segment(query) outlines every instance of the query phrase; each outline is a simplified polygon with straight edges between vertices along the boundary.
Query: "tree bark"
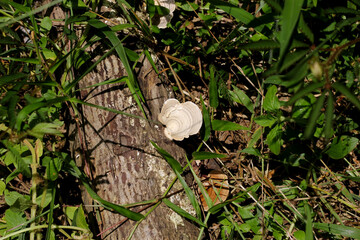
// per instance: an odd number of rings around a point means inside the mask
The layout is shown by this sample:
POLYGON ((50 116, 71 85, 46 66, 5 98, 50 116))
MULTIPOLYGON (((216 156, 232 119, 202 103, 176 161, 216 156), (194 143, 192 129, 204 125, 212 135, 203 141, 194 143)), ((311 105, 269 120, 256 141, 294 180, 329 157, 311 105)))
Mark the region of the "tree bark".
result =
MULTIPOLYGON (((93 107, 82 106, 82 137, 77 139, 74 148, 80 149, 81 144, 85 142, 87 159, 90 159, 90 168, 86 167, 85 160, 81 163, 87 174, 91 174, 99 196, 108 201, 118 204, 127 204, 159 198, 165 191, 175 176, 167 162, 157 153, 150 143, 151 139, 182 163, 185 161, 185 150, 166 138, 163 133, 163 126, 142 119, 138 119, 98 109, 93 107)), ((134 234, 132 239, 194 239, 198 233, 198 228, 194 225, 181 217, 163 204, 161 204, 139 225, 134 234)), ((81 91, 81 97, 87 102, 141 116, 142 114, 130 92, 125 85, 119 84, 115 86, 103 85, 94 89, 90 88, 81 91)), ((170 97, 171 92, 157 75, 145 57, 136 75, 147 104, 147 113, 150 120, 156 121, 162 105, 165 100, 170 97)), ((129 236, 135 222, 129 221, 121 222, 126 219, 121 215, 102 209, 100 210, 99 232, 110 228, 101 235, 107 239, 123 239, 129 236)), ((80 88, 126 75, 125 71, 120 61, 116 56, 112 55, 104 60, 98 65, 96 70, 87 75, 80 84, 80 88)), ((187 211, 194 212, 185 194, 182 192, 171 197, 170 200, 187 211)), ((91 198, 84 193, 84 201, 87 206, 93 204, 91 198)), ((95 215, 96 208, 87 208, 89 215, 95 215)), ((181 189, 181 185, 176 183, 171 192, 181 189)), ((143 206, 131 209, 138 212, 143 206)), ((140 212, 144 215, 149 209, 140 212)))

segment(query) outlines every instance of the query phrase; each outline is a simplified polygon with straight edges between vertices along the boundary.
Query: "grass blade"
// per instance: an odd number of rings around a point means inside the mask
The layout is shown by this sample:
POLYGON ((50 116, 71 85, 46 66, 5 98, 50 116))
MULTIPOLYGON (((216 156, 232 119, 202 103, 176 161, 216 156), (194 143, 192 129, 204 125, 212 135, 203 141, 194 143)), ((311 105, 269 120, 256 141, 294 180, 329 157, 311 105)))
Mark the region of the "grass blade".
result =
POLYGON ((356 239, 360 239, 360 229, 353 227, 349 227, 341 225, 332 224, 326 223, 314 223, 314 228, 333 234, 342 235, 340 236, 348 237, 356 239))
POLYGON ((183 170, 179 162, 173 158, 170 154, 163 149, 158 146, 155 142, 151 141, 150 141, 151 143, 154 147, 160 154, 169 164, 175 172, 176 173, 177 171, 180 175, 183 171, 183 170))
POLYGON ((209 208, 210 209, 213 205, 213 203, 209 195, 203 185, 201 181, 197 175, 196 174, 193 168, 187 158, 189 168, 199 188, 202 195, 203 196, 206 203, 209 208))
POLYGON ((285 0, 284 8, 282 12, 282 28, 280 32, 279 38, 280 46, 280 52, 279 61, 280 63, 278 69, 279 69, 282 64, 285 54, 287 51, 290 45, 292 36, 299 18, 300 13, 304 0, 287 0, 286 2, 285 0))
POLYGON ((51 227, 54 219, 53 216, 54 205, 56 193, 56 185, 52 184, 52 196, 50 206, 50 211, 48 215, 48 226, 46 234, 46 238, 44 239, 48 240, 52 238, 50 238, 51 231, 51 227))
POLYGON ((190 214, 188 213, 184 210, 173 203, 169 200, 165 198, 161 201, 164 203, 170 208, 177 213, 182 216, 190 220, 195 222, 201 226, 204 227, 208 227, 203 222, 198 219, 194 217, 190 214))
POLYGON ((215 69, 214 65, 211 65, 210 68, 210 75, 209 92, 209 98, 210 106, 216 109, 217 108, 219 104, 218 93, 217 80, 215 76, 215 69))
POLYGON ((80 179, 90 196, 95 200, 99 202, 103 205, 128 218, 135 221, 138 221, 144 218, 142 214, 134 212, 122 206, 111 203, 101 198, 91 187, 86 177, 85 176, 76 165, 75 161, 74 160, 70 160, 69 162, 68 160, 68 167, 70 168, 69 172, 74 176, 80 179))
POLYGON ((360 108, 360 100, 352 93, 350 89, 343 85, 337 82, 332 85, 336 90, 337 90, 342 93, 345 97, 347 97, 349 101, 353 103, 359 110, 360 108))
POLYGON ((333 112, 334 114, 334 98, 332 93, 330 89, 328 92, 327 105, 325 113, 325 125, 324 130, 325 138, 329 140, 332 134, 333 112))
POLYGON ((323 93, 317 100, 317 101, 311 113, 306 129, 304 135, 305 138, 309 138, 312 134, 317 123, 317 120, 321 113, 321 109, 323 106, 325 99, 325 94, 323 93))
POLYGON ((220 154, 209 152, 194 152, 192 155, 195 161, 196 160, 200 160, 216 158, 225 158, 228 156, 224 154, 220 154))
POLYGON ((0 77, 0 86, 2 86, 10 82, 13 83, 17 80, 20 79, 27 77, 29 75, 22 73, 15 73, 17 74, 8 75, 0 77))
POLYGON ((224 131, 241 130, 251 130, 247 127, 245 127, 236 123, 230 121, 220 120, 212 120, 211 125, 212 123, 212 129, 216 131, 224 131))
POLYGON ((203 101, 202 96, 200 96, 201 104, 202 104, 202 108, 203 118, 204 124, 202 128, 202 133, 203 139, 205 142, 209 139, 211 132, 211 122, 209 112, 203 101))
POLYGON ((145 102, 145 100, 142 94, 136 81, 131 67, 129 63, 125 48, 123 46, 121 42, 114 32, 104 23, 96 19, 92 19, 87 23, 93 27, 97 29, 103 33, 110 41, 118 55, 128 75, 127 84, 127 85, 139 107, 145 116, 146 116, 145 112, 141 103, 142 102, 140 101, 145 102))
POLYGON ((306 223, 305 238, 308 240, 312 240, 313 238, 312 220, 311 211, 310 207, 306 201, 304 201, 304 206, 306 218, 306 223))
POLYGON ((2 29, 2 28, 10 25, 23 19, 40 12, 50 7, 62 2, 64 0, 56 0, 49 2, 49 3, 27 12, 19 16, 1 24, 0 25, 0 29, 2 29))
MULTIPOLYGON (((201 210, 195 195, 191 189, 189 187, 184 179, 181 175, 183 171, 182 167, 181 166, 178 161, 177 161, 167 152, 163 149, 157 146, 157 144, 152 141, 150 141, 151 143, 155 148, 169 164, 172 168, 184 189, 184 190, 188 197, 195 210, 198 217, 201 218, 201 210)), ((198 218, 197 221, 199 221, 198 218)))
POLYGON ((294 94, 294 96, 285 104, 290 105, 294 104, 298 99, 299 99, 305 96, 309 93, 314 91, 316 89, 321 88, 324 84, 324 82, 313 82, 303 88, 294 94))

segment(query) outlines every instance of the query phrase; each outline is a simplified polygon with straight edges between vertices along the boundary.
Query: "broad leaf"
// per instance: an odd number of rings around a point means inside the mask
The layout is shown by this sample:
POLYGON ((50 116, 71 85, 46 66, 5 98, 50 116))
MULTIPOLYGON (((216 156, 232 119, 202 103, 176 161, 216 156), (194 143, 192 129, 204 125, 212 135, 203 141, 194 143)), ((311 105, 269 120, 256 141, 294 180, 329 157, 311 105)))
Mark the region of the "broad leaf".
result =
POLYGON ((339 159, 343 158, 353 150, 357 145, 359 141, 359 139, 357 138, 344 135, 340 137, 336 137, 332 142, 329 149, 326 152, 329 156, 330 157, 334 159, 339 159))
POLYGON ((253 104, 251 100, 245 93, 245 92, 233 85, 232 88, 233 86, 234 91, 230 91, 230 95, 232 100, 243 105, 252 113, 254 113, 254 108, 253 104))
POLYGON ((277 91, 277 87, 274 85, 270 87, 269 88, 265 96, 265 99, 263 105, 265 110, 270 112, 274 112, 280 109, 280 102, 276 95, 277 91))
POLYGON ((283 142, 283 140, 281 139, 283 131, 281 125, 276 125, 275 127, 271 129, 267 136, 267 143, 271 151, 272 152, 277 155, 280 153, 281 146, 283 142))
POLYGON ((278 119, 273 116, 269 114, 265 115, 259 116, 254 119, 255 122, 261 126, 265 127, 269 127, 273 125, 277 120, 278 119))

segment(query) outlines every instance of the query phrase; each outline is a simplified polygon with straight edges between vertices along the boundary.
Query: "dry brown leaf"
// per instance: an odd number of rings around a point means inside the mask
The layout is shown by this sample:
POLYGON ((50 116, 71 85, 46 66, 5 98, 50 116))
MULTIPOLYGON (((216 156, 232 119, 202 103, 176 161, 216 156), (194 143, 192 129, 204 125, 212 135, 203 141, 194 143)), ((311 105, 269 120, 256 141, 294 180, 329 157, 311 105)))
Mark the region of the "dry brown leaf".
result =
MULTIPOLYGON (((208 175, 208 176, 203 182, 204 187, 206 190, 210 198, 214 204, 212 205, 216 205, 226 200, 229 194, 229 190, 228 179, 227 175, 226 175, 221 172, 216 170, 212 170, 208 175)), ((200 192, 200 198, 201 204, 202 204, 205 211, 209 211, 209 207, 206 202, 202 194, 200 192)))

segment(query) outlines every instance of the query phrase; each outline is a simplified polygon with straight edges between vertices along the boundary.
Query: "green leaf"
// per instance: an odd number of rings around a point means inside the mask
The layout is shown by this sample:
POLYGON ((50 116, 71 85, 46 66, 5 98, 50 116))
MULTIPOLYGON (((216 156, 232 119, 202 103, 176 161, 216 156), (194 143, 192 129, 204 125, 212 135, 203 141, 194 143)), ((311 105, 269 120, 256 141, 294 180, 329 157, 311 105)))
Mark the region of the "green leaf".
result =
POLYGON ((309 118, 312 108, 313 104, 316 102, 316 98, 311 94, 308 95, 296 101, 293 107, 293 110, 292 117, 296 119, 305 119, 309 118))
POLYGON ((127 85, 135 100, 138 106, 141 110, 143 112, 144 116, 146 115, 142 105, 140 99, 144 102, 145 102, 145 100, 140 90, 135 78, 131 67, 129 63, 127 55, 124 47, 119 39, 113 31, 104 23, 96 19, 92 19, 88 21, 89 25, 93 26, 94 27, 100 31, 109 39, 118 55, 128 75, 127 84, 127 85))
POLYGON ((303 14, 300 14, 299 27, 300 29, 305 35, 313 44, 314 40, 314 35, 310 28, 309 27, 306 23, 304 19, 304 18, 303 14))
POLYGON ((334 98, 331 90, 328 91, 327 105, 325 113, 325 124, 324 131, 325 137, 326 139, 330 139, 331 136, 333 131, 332 126, 333 128, 333 124, 334 106, 334 98))
POLYGON ((198 217, 201 218, 201 212, 199 204, 196 197, 193 192, 188 186, 181 174, 183 170, 179 162, 174 159, 170 154, 163 149, 159 147, 152 141, 150 141, 151 143, 162 156, 169 164, 172 168, 183 187, 188 197, 196 212, 198 217))
POLYGON ((201 181, 197 175, 196 174, 191 164, 186 157, 188 165, 193 176, 204 198, 206 203, 209 207, 210 209, 213 205, 213 203, 207 192, 204 187, 201 181))
POLYGON ((4 196, 5 200, 4 198, 6 204, 10 206, 11 206, 20 198, 24 198, 24 196, 19 193, 15 191, 10 191, 6 190, 4 196))
POLYGON ((294 232, 294 234, 293 234, 296 239, 297 240, 306 240, 305 236, 305 232, 301 230, 297 230, 299 231, 294 232))
POLYGON ((279 5, 278 1, 274 0, 265 0, 266 3, 270 6, 277 12, 282 12, 282 8, 280 4, 279 5))
POLYGON ((254 119, 255 122, 261 126, 265 127, 269 127, 273 125, 277 120, 278 119, 273 116, 269 114, 267 114, 265 115, 259 116, 255 118, 254 119))
POLYGON ((48 220, 48 226, 45 238, 45 240, 55 239, 54 233, 51 229, 54 219, 54 217, 53 212, 55 207, 54 205, 56 193, 56 188, 54 185, 50 184, 51 198, 50 207, 47 220, 48 220))
POLYGON ((340 136, 342 137, 336 137, 332 142, 329 149, 326 152, 329 156, 330 157, 334 159, 339 159, 343 158, 353 150, 357 145, 359 141, 359 139, 357 138, 344 135, 340 136))
POLYGON ((222 9, 222 10, 236 18, 239 21, 245 24, 249 24, 254 18, 254 16, 245 10, 229 3, 218 0, 209 0, 207 1, 214 5, 218 8, 222 9))
POLYGON ((111 27, 111 30, 115 32, 121 31, 125 29, 131 28, 135 28, 137 26, 133 24, 129 24, 123 23, 125 24, 119 24, 111 27))
POLYGON ((187 3, 180 5, 180 7, 182 10, 187 11, 193 12, 194 10, 196 11, 199 7, 200 6, 195 3, 193 3, 187 2, 187 3))
POLYGON ((273 86, 269 87, 267 92, 265 96, 265 100, 264 101, 263 106, 265 110, 270 112, 274 112, 280 109, 280 102, 276 95, 277 91, 277 87, 275 85, 271 85, 273 86))
POLYGON ((48 17, 47 16, 45 17, 41 20, 40 26, 43 30, 50 31, 52 27, 52 20, 48 17))
POLYGON ((0 180, 0 195, 3 195, 5 188, 6 190, 6 185, 4 181, 0 180))
POLYGON ((260 41, 252 42, 240 45, 241 50, 242 49, 249 50, 254 50, 261 51, 273 49, 280 48, 280 44, 276 41, 272 40, 258 40, 260 41))
MULTIPOLYGON (((308 53, 308 48, 307 46, 305 50, 302 50, 298 49, 294 52, 291 52, 286 54, 284 60, 280 69, 280 73, 284 72, 286 70, 290 67, 292 66, 299 61, 304 59, 308 53)), ((291 48, 295 48, 297 47, 292 45, 291 48)), ((300 47, 302 46, 297 46, 300 47)), ((275 72, 276 74, 276 71, 275 72)))
POLYGON ((89 231, 89 227, 86 221, 85 214, 81 205, 75 210, 72 225, 75 226, 85 229, 88 229, 89 231))
POLYGON ((31 104, 24 107, 19 113, 17 117, 15 126, 17 130, 19 130, 21 129, 21 125, 25 120, 26 117, 31 113, 36 110, 40 108, 54 105, 54 104, 63 102, 67 100, 69 98, 65 97, 57 97, 59 98, 52 99, 48 101, 44 102, 40 102, 31 104))
POLYGON ((171 11, 167 8, 162 6, 156 5, 155 4, 156 13, 160 16, 165 16, 169 14, 170 12, 171 11))
POLYGON ((45 134, 55 135, 59 136, 63 136, 63 135, 59 129, 63 124, 63 123, 59 121, 60 122, 48 123, 40 123, 34 126, 32 129, 27 131, 28 134, 37 138, 42 139, 45 134))
POLYGON ((24 176, 29 177, 31 176, 31 172, 29 166, 29 164, 27 164, 16 149, 16 148, 12 146, 8 140, 5 140, 1 141, 10 152, 10 153, 13 157, 15 160, 14 166, 15 164, 15 166, 24 176))
POLYGON ((343 85, 337 82, 332 85, 332 87, 333 87, 340 92, 351 102, 360 110, 360 100, 352 93, 350 89, 343 85))
POLYGON ((312 92, 316 89, 320 88, 326 83, 322 82, 313 82, 308 85, 302 88, 292 97, 291 98, 287 103, 287 105, 291 105, 297 101, 299 99, 312 92))
POLYGON ((84 87, 87 88, 91 88, 104 85, 113 84, 126 82, 126 80, 127 76, 121 76, 123 77, 118 77, 120 78, 106 80, 102 82, 98 83, 88 86, 84 87))
POLYGON ((281 138, 283 132, 282 127, 279 123, 278 125, 271 129, 267 136, 267 143, 271 151, 272 152, 277 155, 280 153, 281 148, 283 141, 281 138))
POLYGON ((311 136, 313 133, 319 117, 321 113, 321 109, 323 106, 325 99, 325 94, 323 93, 317 100, 317 101, 311 113, 307 126, 305 130, 304 137, 307 138, 311 137, 311 136))
POLYGON ((2 57, 1 59, 12 61, 19 62, 34 64, 38 64, 36 65, 40 64, 40 63, 39 59, 33 58, 22 58, 6 57, 2 57))
POLYGON ((183 171, 183 170, 179 162, 172 157, 168 152, 163 149, 159 147, 158 146, 155 142, 151 141, 150 141, 151 143, 164 159, 165 159, 175 172, 177 172, 181 174, 183 171))
POLYGON ((216 109, 217 108, 219 104, 218 93, 217 80, 215 77, 215 69, 214 65, 210 65, 210 75, 209 92, 209 96, 210 106, 216 109))
POLYGON ((212 129, 216 131, 225 131, 242 130, 251 130, 247 127, 245 127, 236 123, 230 121, 220 120, 212 120, 211 125, 212 123, 212 129))
POLYGON ((55 181, 58 177, 58 175, 61 169, 62 163, 62 159, 58 158, 50 158, 47 164, 46 165, 46 178, 51 181, 55 181))
POLYGON ((30 208, 33 204, 31 200, 26 198, 22 196, 22 197, 17 198, 15 202, 11 205, 10 209, 15 212, 23 213, 25 210, 30 208))
POLYGON ((0 86, 2 86, 8 83, 13 83, 17 80, 20 79, 25 78, 29 75, 22 73, 15 73, 17 74, 7 75, 0 77, 0 86))
POLYGON ((260 157, 261 155, 260 151, 259 150, 252 147, 247 147, 249 148, 246 148, 240 151, 242 153, 244 153, 260 157))
POLYGON ((164 203, 170 208, 178 214, 190 220, 195 222, 201 226, 203 227, 207 227, 206 224, 205 224, 198 219, 193 216, 184 210, 173 203, 169 200, 165 198, 161 201, 164 203))
POLYGON ((305 78, 308 73, 309 68, 307 62, 302 60, 301 62, 300 62, 294 67, 283 77, 283 82, 282 80, 281 85, 289 88, 293 87, 297 85, 305 78))
POLYGON ((211 132, 211 122, 209 112, 203 101, 202 96, 200 96, 200 98, 202 106, 202 111, 204 124, 202 128, 202 131, 203 139, 205 142, 209 139, 211 132))
POLYGON ((149 14, 150 18, 154 17, 155 13, 156 13, 156 9, 155 5, 154 0, 146 0, 147 6, 147 10, 149 14))
POLYGON ((4 218, 7 224, 7 230, 11 230, 10 229, 13 231, 22 226, 23 223, 25 223, 26 219, 24 215, 24 212, 15 212, 11 209, 7 209, 5 212, 5 214, 4 218))
POLYGON ((145 49, 144 52, 148 60, 153 68, 158 75, 159 73, 159 71, 149 51, 150 50, 145 49))
POLYGON ((216 158, 226 158, 227 156, 228 155, 214 153, 210 152, 193 152, 192 157, 193 155, 194 160, 200 160, 216 158))
POLYGON ((229 91, 231 99, 234 101, 243 105, 252 113, 254 113, 254 108, 253 104, 251 100, 245 93, 245 92, 233 85, 232 86, 234 90, 235 91, 229 91))
POLYGON ((291 39, 300 15, 301 8, 303 4, 304 0, 286 0, 282 12, 282 17, 281 15, 282 23, 282 27, 279 36, 280 48, 280 50, 279 63, 280 61, 279 68, 282 63, 286 52, 287 52, 289 47, 291 43, 291 39))
POLYGON ((261 127, 260 127, 256 129, 252 136, 250 141, 248 142, 247 147, 248 148, 249 148, 253 147, 260 138, 263 132, 263 128, 261 127))
POLYGON ((351 238, 356 239, 360 239, 360 229, 355 227, 349 227, 341 225, 332 224, 326 223, 317 223, 317 222, 313 224, 313 226, 314 228, 327 232, 331 234, 337 234, 342 236, 351 238))
POLYGON ((311 211, 309 204, 308 205, 307 201, 304 201, 304 206, 306 218, 306 224, 305 235, 307 240, 312 240, 313 238, 313 225, 311 211))

